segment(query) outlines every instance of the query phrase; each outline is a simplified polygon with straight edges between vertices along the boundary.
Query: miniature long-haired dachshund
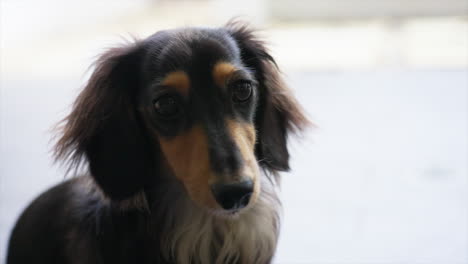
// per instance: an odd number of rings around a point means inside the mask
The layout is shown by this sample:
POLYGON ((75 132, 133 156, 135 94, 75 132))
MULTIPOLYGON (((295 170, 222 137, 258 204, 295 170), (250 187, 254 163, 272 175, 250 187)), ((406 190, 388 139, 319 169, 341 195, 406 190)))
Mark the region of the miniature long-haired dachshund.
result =
POLYGON ((21 215, 11 235, 7 259, 7 264, 30 263, 83 263, 87 264, 108 263, 130 263, 134 264, 157 263, 222 263, 263 264, 272 262, 278 241, 280 203, 277 196, 278 173, 289 169, 287 142, 288 133, 301 131, 309 122, 280 76, 276 63, 254 31, 240 23, 230 23, 222 28, 188 28, 160 31, 149 37, 107 51, 97 60, 94 71, 87 84, 74 103, 72 111, 63 121, 55 150, 57 159, 66 163, 69 168, 87 168, 85 175, 71 178, 40 195, 21 215))

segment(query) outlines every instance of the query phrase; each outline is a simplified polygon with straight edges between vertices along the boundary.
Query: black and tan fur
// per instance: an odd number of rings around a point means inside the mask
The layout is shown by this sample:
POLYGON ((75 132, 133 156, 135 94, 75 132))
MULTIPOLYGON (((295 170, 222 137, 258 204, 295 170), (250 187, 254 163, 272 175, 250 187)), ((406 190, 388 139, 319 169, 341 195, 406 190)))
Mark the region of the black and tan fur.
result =
POLYGON ((23 213, 12 232, 7 259, 7 264, 30 263, 204 263, 269 263, 274 256, 279 232, 279 215, 280 205, 277 195, 277 172, 288 170, 287 133, 301 130, 308 122, 281 78, 274 60, 251 29, 239 23, 231 23, 225 27, 216 29, 190 28, 160 31, 146 39, 108 50, 98 60, 88 83, 77 99, 69 116, 64 120, 60 138, 56 146, 56 158, 67 162, 71 169, 87 164, 88 173, 60 184, 41 195, 23 213), (213 186, 219 183, 235 183, 249 180, 253 185, 244 207, 234 207, 232 211, 223 208, 213 194, 213 186), (176 106, 178 116, 167 118, 164 112, 155 112, 155 106, 163 96, 169 96, 176 106), (234 101, 233 90, 246 83, 251 92, 247 101, 234 101))

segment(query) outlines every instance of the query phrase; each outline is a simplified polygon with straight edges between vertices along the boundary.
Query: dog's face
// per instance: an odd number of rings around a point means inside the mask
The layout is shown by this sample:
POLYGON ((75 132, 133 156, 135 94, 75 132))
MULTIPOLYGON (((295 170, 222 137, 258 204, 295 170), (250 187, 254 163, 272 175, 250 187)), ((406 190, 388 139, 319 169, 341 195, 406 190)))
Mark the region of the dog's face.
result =
POLYGON ((257 81, 252 70, 246 67, 242 61, 239 48, 226 32, 218 30, 186 29, 182 31, 159 33, 148 40, 148 54, 144 63, 144 81, 139 99, 139 110, 149 124, 151 135, 157 139, 162 152, 162 156, 167 162, 173 173, 184 185, 191 198, 198 204, 210 209, 235 211, 254 203, 260 187, 258 181, 259 169, 255 154, 256 134, 254 120, 258 97, 257 81), (158 45, 152 44, 162 42, 158 45), (164 47, 160 49, 161 43, 164 47))
POLYGON ((173 173, 184 185, 190 197, 199 205, 219 211, 236 211, 254 202, 259 191, 258 177, 260 172, 255 155, 256 132, 254 122, 258 96, 257 81, 252 70, 246 67, 242 61, 239 48, 227 33, 219 30, 186 29, 181 31, 159 33, 146 41, 148 55, 143 63, 144 70, 143 83, 139 97, 139 111, 150 124, 151 136, 157 139, 163 155, 173 173))
POLYGON ((58 157, 72 157, 72 161, 77 161, 84 154, 88 160, 91 173, 98 184, 111 199, 124 200, 140 191, 149 189, 155 184, 162 167, 168 167, 171 175, 182 182, 190 198, 199 205, 217 213, 230 213, 239 211, 254 204, 260 192, 260 167, 273 173, 288 169, 287 131, 304 126, 307 121, 280 78, 273 59, 250 30, 243 26, 230 26, 213 30, 193 28, 159 32, 144 40, 123 48, 112 49, 99 59, 94 73, 85 89, 77 100, 65 126, 64 135, 57 145, 58 157))

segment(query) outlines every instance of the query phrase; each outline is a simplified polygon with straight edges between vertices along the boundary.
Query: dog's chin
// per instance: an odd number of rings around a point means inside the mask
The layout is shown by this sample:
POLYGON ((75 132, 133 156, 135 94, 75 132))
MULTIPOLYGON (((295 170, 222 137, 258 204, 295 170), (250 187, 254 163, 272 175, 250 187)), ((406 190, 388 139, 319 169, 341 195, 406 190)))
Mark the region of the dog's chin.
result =
POLYGON ((248 207, 236 209, 227 210, 223 209, 211 209, 209 210, 209 214, 213 215, 215 217, 220 219, 235 220, 239 218, 239 217, 250 209, 250 206, 248 206, 248 207))

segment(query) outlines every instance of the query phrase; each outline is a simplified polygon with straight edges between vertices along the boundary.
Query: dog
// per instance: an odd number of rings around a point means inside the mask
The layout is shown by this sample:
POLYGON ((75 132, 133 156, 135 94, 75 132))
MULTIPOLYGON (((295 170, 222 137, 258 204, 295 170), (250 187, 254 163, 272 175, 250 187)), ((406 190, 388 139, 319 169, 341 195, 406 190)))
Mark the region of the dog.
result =
POLYGON ((289 170, 288 135, 302 131, 309 123, 302 109, 284 82, 274 59, 251 27, 243 23, 232 22, 221 28, 182 28, 160 31, 143 40, 136 40, 108 50, 97 60, 92 75, 73 105, 71 113, 62 121, 55 151, 56 159, 65 163, 71 171, 86 171, 83 175, 73 177, 50 189, 35 199, 21 215, 12 232, 7 257, 7 264, 30 263, 85 263, 89 264, 106 263, 228 263, 263 264, 272 262, 279 234, 281 205, 278 196, 279 172, 289 170))

